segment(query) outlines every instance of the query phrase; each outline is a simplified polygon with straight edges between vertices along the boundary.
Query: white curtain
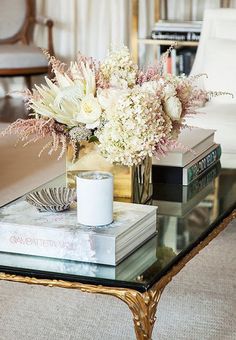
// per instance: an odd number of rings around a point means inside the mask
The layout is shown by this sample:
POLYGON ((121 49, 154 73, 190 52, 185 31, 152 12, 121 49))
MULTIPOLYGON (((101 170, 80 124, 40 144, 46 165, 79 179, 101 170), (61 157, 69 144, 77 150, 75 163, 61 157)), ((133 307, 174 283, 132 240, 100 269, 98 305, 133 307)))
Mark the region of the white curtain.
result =
MULTIPOLYGON (((129 19, 130 1, 124 0, 46 0, 37 0, 37 10, 39 14, 46 15, 54 20, 54 38, 55 52, 58 57, 66 60, 70 60, 75 58, 78 51, 80 51, 84 54, 100 59, 104 58, 110 45, 114 45, 129 44, 129 19)), ((41 29, 36 32, 36 40, 41 40, 44 38, 41 29)))
POLYGON ((179 20, 202 20, 203 16, 204 9, 207 8, 219 8, 220 6, 220 0, 168 0, 168 19, 174 20, 178 19, 179 20))

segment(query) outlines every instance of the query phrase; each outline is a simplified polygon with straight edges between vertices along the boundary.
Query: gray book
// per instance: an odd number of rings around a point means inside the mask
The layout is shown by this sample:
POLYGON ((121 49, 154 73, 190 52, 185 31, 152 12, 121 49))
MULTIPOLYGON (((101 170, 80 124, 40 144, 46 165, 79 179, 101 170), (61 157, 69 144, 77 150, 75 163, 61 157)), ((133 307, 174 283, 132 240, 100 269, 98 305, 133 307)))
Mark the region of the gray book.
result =
POLYGON ((25 201, 19 201, 0 210, 0 251, 5 252, 48 257, 94 263, 112 265, 116 265, 156 233, 156 215, 157 207, 152 206, 118 202, 114 202, 114 220, 111 225, 102 227, 89 227, 81 225, 77 223, 77 212, 75 208, 61 213, 39 212, 25 201))
POLYGON ((158 160, 154 157, 152 158, 153 162, 153 165, 159 165, 180 167, 184 167, 195 159, 212 146, 214 145, 214 136, 215 130, 207 129, 203 129, 195 127, 191 128, 187 128, 182 130, 178 138, 178 141, 182 147, 178 147, 171 151, 169 151, 167 155, 158 160))

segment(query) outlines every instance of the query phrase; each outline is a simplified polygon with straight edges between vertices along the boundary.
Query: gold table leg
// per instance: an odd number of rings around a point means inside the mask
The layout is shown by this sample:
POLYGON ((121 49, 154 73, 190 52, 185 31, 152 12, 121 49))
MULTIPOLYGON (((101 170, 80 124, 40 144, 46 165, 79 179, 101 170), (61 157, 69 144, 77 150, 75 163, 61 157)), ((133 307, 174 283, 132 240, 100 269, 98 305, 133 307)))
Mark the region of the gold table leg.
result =
POLYGON ((159 290, 152 289, 144 293, 137 292, 137 291, 133 292, 129 291, 126 295, 123 301, 127 304, 133 315, 134 327, 136 335, 137 340, 151 340, 152 333, 153 329, 156 319, 156 313, 157 305, 160 299, 163 290, 157 291, 159 290))

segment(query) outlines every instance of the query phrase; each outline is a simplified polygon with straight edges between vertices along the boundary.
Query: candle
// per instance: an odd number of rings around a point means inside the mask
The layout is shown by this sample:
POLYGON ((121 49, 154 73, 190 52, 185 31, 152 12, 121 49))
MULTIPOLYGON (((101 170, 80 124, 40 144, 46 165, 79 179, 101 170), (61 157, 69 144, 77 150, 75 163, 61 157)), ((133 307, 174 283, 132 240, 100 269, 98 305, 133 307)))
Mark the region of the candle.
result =
POLYGON ((91 226, 101 226, 110 224, 113 220, 113 177, 111 173, 99 171, 86 171, 88 172, 83 172, 77 175, 76 182, 77 180, 77 220, 80 224, 91 226))

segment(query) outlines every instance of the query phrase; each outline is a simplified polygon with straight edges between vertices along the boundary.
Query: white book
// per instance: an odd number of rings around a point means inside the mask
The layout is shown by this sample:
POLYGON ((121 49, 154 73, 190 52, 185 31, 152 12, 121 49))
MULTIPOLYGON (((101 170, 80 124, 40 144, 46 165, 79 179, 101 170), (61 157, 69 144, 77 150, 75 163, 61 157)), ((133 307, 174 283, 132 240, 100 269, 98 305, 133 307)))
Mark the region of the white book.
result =
POLYGON ((168 20, 166 21, 162 21, 160 20, 154 24, 153 30, 160 31, 164 31, 183 32, 191 32, 189 31, 197 32, 201 32, 202 26, 202 21, 172 21, 168 20))
POLYGON ((32 271, 38 271, 68 274, 69 275, 75 275, 104 278, 108 279, 125 280, 123 281, 131 280, 143 274, 157 259, 156 249, 157 245, 157 236, 154 236, 138 249, 116 266, 104 265, 75 261, 41 257, 42 256, 34 256, 19 254, 12 254, 4 252, 0 252, 0 260, 1 266, 13 266, 17 268, 21 268, 28 269, 32 271))
POLYGON ((0 251, 5 252, 32 255, 87 262, 116 265, 153 235, 156 233, 156 214, 157 208, 152 206, 118 202, 114 202, 114 221, 111 225, 102 227, 87 227, 77 223, 77 212, 75 208, 61 213, 39 212, 35 208, 24 201, 20 201, 5 207, 0 210, 0 251))
POLYGON ((214 136, 215 130, 207 129, 203 129, 195 127, 190 129, 188 128, 182 130, 178 138, 178 142, 185 148, 177 148, 171 151, 169 151, 167 155, 163 157, 159 160, 153 157, 152 161, 153 165, 160 165, 169 166, 184 167, 209 148, 214 144, 214 136))

